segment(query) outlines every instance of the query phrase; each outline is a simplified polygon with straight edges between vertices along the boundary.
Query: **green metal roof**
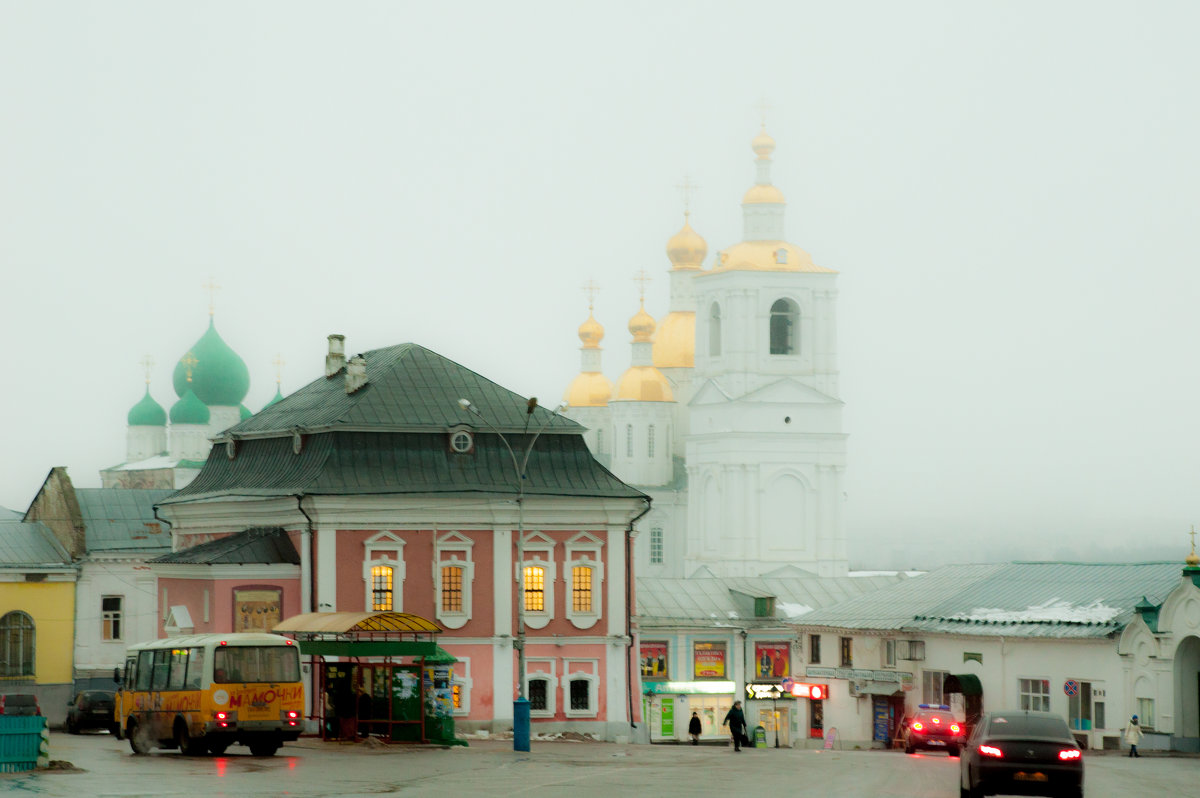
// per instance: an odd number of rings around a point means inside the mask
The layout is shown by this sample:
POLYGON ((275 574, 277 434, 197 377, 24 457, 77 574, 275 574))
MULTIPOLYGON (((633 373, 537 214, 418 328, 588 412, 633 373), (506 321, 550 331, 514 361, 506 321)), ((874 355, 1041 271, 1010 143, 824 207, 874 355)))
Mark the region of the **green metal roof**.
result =
POLYGON ((299 555, 285 530, 275 527, 253 527, 241 532, 189 548, 158 557, 150 561, 155 563, 218 564, 286 564, 297 565, 301 562, 299 555))
POLYGON ((210 316, 210 324, 207 330, 188 352, 196 361, 191 370, 191 385, 188 384, 188 367, 183 361, 185 354, 177 364, 173 374, 173 384, 177 395, 183 397, 189 387, 206 406, 239 406, 249 391, 250 381, 249 372, 242 358, 227 345, 216 331, 214 323, 210 316))
POLYGON ((70 556, 56 539, 51 531, 42 522, 0 519, 0 569, 7 568, 51 567, 70 568, 70 556))
POLYGON ((74 489, 85 527, 86 548, 89 552, 136 550, 170 551, 171 539, 168 526, 154 517, 154 504, 173 494, 172 490, 98 488, 74 489))
POLYGON ((408 343, 364 352, 368 384, 351 394, 345 392, 344 370, 331 377, 321 377, 226 431, 236 437, 256 437, 275 434, 290 434, 295 429, 310 431, 337 429, 396 431, 445 430, 456 424, 486 431, 487 425, 477 416, 459 406, 458 399, 467 398, 494 427, 506 434, 523 431, 527 425, 535 430, 546 422, 545 435, 583 432, 582 426, 539 405, 529 417, 525 398, 444 357, 416 344, 408 343))
MULTIPOLYGON (((206 498, 241 496, 404 494, 513 494, 517 488, 511 456, 495 434, 476 434, 474 452, 460 455, 449 450, 447 433, 328 432, 303 436, 301 452, 295 455, 291 436, 238 441, 235 459, 228 459, 225 446, 214 446, 201 472, 192 482, 159 504, 167 505, 206 498)), ((642 498, 643 494, 619 480, 593 459, 581 435, 542 435, 536 442, 528 464, 524 493, 529 496, 561 496, 619 498, 642 498)), ((509 441, 515 448, 523 444, 523 436, 512 436, 509 441)))

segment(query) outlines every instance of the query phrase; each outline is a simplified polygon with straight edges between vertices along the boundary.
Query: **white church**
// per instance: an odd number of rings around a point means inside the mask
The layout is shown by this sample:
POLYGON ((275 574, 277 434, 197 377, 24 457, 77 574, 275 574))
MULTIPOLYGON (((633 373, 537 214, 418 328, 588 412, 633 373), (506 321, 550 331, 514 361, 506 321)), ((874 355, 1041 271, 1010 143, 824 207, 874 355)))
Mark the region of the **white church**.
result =
POLYGON ((842 576, 848 569, 842 503, 846 445, 839 394, 836 343, 837 271, 816 264, 807 252, 786 240, 784 195, 770 180, 775 140, 764 131, 753 139, 756 179, 742 199, 744 239, 718 252, 706 269, 707 242, 687 222, 666 244, 670 265, 670 310, 657 324, 643 306, 629 322, 632 344, 631 364, 614 386, 601 372, 602 327, 591 314, 580 328, 582 370, 566 390, 567 415, 590 429, 586 437, 594 455, 624 481, 652 495, 652 511, 638 523, 636 562, 638 575, 668 578, 698 575, 725 577, 795 575, 842 576))

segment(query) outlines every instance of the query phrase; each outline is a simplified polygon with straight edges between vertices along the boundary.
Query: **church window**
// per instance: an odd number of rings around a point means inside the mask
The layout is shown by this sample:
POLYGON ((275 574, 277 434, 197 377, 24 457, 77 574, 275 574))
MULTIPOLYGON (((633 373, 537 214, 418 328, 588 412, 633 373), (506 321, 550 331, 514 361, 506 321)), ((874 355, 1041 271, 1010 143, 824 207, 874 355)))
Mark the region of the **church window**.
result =
POLYGON ((718 356, 722 354, 721 329, 721 312, 718 303, 713 303, 710 308, 709 331, 709 356, 718 356))
POLYGON ((581 679, 572 679, 569 684, 570 700, 570 708, 573 710, 586 710, 590 708, 590 684, 587 680, 581 679))
POLYGON ((585 566, 577 566, 572 568, 572 607, 575 612, 591 613, 593 609, 592 603, 593 599, 592 592, 592 568, 585 566))
POLYGON ((549 697, 548 680, 539 678, 540 679, 531 679, 528 683, 528 688, 530 707, 530 711, 547 711, 549 707, 548 699, 549 697))
POLYGON ((604 445, 604 429, 599 427, 596 431, 596 454, 604 454, 605 450, 604 445))
POLYGON ((662 564, 664 560, 663 528, 659 527, 653 527, 650 531, 650 564, 662 564))
POLYGON ((371 570, 372 590, 372 611, 391 611, 393 607, 393 570, 391 566, 373 566, 371 570))
POLYGON ((633 457, 634 440, 633 435, 633 426, 630 424, 626 424, 626 455, 629 459, 633 457))
POLYGON ((647 454, 648 458, 653 459, 655 456, 655 426, 652 424, 648 426, 647 437, 647 454))
POLYGON ((798 331, 799 313, 797 305, 789 299, 779 299, 771 307, 769 326, 769 352, 773 355, 786 355, 795 354, 797 349, 796 340, 798 331))
POLYGON ((441 570, 441 611, 448 613, 461 613, 463 609, 463 568, 459 566, 444 566, 441 570))
POLYGON ((540 566, 525 566, 524 571, 524 580, 525 610, 535 612, 545 612, 545 569, 540 566))
POLYGON ((0 618, 0 677, 34 676, 35 627, 31 616, 21 611, 12 611, 0 618))
POLYGON ((471 434, 467 431, 460 430, 450 433, 450 447, 453 452, 458 453, 468 453, 472 451, 473 445, 473 440, 471 434))
POLYGON ((122 610, 123 596, 103 596, 101 600, 102 604, 102 641, 122 641, 122 610))

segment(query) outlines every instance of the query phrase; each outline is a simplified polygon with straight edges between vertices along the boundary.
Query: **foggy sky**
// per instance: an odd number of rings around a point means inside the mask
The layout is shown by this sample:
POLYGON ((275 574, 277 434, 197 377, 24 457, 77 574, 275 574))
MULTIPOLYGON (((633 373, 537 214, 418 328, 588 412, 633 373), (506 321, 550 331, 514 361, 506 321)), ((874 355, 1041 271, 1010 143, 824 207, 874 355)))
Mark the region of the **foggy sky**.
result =
POLYGON ((788 199, 787 237, 839 274, 839 354, 849 442, 846 507, 852 566, 911 567, 983 559, 1182 559, 1197 518, 1200 256, 1196 235, 1200 175, 1196 4, 1183 2, 811 3, 0 3, 0 267, 3 275, 0 505, 25 510, 51 466, 65 466, 78 487, 99 486, 98 470, 124 461, 126 413, 143 395, 142 356, 152 355, 151 395, 169 411, 172 367, 208 327, 206 280, 216 279, 215 325, 251 369, 250 409, 257 411, 275 394, 275 356, 282 355, 285 394, 321 374, 327 334, 345 333, 348 354, 412 340, 523 394, 556 403, 580 366, 576 329, 588 314, 582 283, 596 280, 605 372, 614 381, 630 363, 628 320, 638 309, 637 270, 647 269, 646 309, 660 321, 668 309, 666 241, 682 225, 684 175, 702 186, 691 198, 692 223, 714 252, 741 239, 741 195, 755 181, 751 148, 765 98, 767 130, 777 139, 772 178, 788 199))

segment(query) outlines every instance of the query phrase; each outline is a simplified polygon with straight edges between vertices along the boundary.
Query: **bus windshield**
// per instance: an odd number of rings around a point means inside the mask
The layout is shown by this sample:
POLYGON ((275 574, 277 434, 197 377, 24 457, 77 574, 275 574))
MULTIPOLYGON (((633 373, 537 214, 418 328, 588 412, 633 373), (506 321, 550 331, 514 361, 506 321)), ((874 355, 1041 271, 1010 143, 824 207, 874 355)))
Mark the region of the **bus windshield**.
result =
POLYGON ((216 648, 214 652, 213 681, 217 683, 276 682, 294 682, 300 680, 299 665, 299 652, 295 647, 275 646, 228 646, 216 648))

